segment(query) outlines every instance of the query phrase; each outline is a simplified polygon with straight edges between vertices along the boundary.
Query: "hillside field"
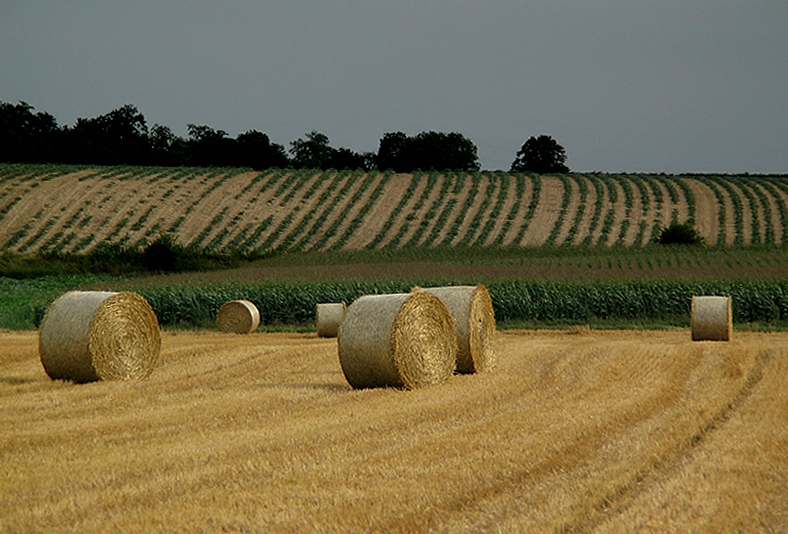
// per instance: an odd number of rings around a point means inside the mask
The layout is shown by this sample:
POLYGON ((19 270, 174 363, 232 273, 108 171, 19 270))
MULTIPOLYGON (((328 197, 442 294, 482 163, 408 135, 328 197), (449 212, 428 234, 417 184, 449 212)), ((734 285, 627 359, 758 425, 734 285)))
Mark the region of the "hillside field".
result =
POLYGON ((103 382, 81 385, 48 379, 38 358, 36 332, 0 332, 0 476, 0 532, 411 532, 786 532, 788 518, 788 334, 737 333, 730 343, 691 342, 688 330, 596 332, 580 329, 565 332, 511 331, 496 335, 497 366, 490 374, 452 376, 446 384, 413 391, 389 389, 351 390, 339 366, 336 341, 305 334, 221 335, 215 332, 165 332, 161 363, 149 379, 141 382, 103 382))
POLYGON ((259 172, 242 169, 214 168, 80 167, 1 164, 0 169, 0 250, 23 254, 40 251, 85 253, 103 242, 141 247, 163 234, 171 234, 181 244, 216 252, 289 252, 343 250, 461 247, 622 246, 639 248, 652 242, 658 231, 673 222, 690 222, 710 245, 782 245, 788 238, 788 176, 635 175, 577 174, 542 176, 525 174, 428 172, 409 175, 380 172, 273 169, 259 172))

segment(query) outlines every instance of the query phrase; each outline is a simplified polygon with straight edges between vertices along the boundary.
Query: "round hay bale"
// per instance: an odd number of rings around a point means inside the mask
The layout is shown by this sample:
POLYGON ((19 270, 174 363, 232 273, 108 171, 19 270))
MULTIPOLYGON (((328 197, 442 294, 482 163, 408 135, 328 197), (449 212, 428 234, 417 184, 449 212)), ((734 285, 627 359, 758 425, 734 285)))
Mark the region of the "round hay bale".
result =
POLYGON ((247 300, 235 300, 224 303, 218 312, 216 321, 219 329, 223 332, 228 333, 247 334, 253 332, 259 327, 260 321, 260 314, 258 308, 251 302, 247 300))
POLYGON ((316 304, 316 321, 317 333, 319 337, 333 338, 338 336, 339 328, 344 319, 347 307, 343 301, 342 303, 320 303, 316 304))
POLYGON ((448 308, 454 320, 456 329, 458 349, 456 370, 461 373, 471 373, 489 371, 494 365, 495 355, 493 347, 493 342, 496 330, 496 325, 492 303, 488 290, 482 285, 475 286, 458 286, 427 288, 415 288, 438 296, 448 308))
POLYGON ((360 297, 349 306, 339 330, 338 341, 340 364, 347 380, 355 388, 384 387, 390 386, 411 389, 444 382, 452 374, 455 367, 457 349, 455 328, 449 311, 439 298, 425 291, 408 294, 374 295, 360 297))
POLYGON ((159 325, 154 312, 145 298, 135 293, 125 292, 76 291, 64 294, 50 306, 42 322, 39 335, 39 352, 44 369, 51 378, 83 382, 106 380, 144 379, 150 375, 159 359, 161 342, 159 325))
POLYGON ((732 302, 731 297, 715 296, 693 296, 691 306, 691 332, 693 341, 730 341, 732 336, 732 302))

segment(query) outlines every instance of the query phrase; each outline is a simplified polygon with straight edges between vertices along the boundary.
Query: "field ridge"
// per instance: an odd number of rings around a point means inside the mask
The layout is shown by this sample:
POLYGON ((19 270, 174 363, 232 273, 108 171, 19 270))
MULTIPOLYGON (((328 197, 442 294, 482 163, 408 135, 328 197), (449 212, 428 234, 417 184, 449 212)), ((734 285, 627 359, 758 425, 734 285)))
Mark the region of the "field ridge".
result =
POLYGON ((590 245, 640 247, 651 243, 660 229, 674 222, 692 223, 709 245, 784 245, 788 234, 788 176, 598 174, 594 173, 538 176, 529 174, 429 172, 406 174, 356 171, 273 169, 259 172, 247 169, 219 168, 85 167, 0 164, 0 250, 22 254, 48 251, 68 253, 88 252, 103 242, 141 246, 168 232, 180 243, 221 252, 260 252, 271 249, 295 252, 310 250, 349 250, 451 246, 506 246, 521 247, 590 245))

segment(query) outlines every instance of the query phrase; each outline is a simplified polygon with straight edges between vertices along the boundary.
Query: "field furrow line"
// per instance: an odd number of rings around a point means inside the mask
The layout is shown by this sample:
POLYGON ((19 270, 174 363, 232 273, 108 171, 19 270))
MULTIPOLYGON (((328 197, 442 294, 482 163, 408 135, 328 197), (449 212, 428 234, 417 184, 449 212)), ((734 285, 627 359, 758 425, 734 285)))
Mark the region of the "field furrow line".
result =
POLYGON ((361 199, 357 204, 361 206, 344 229, 340 226, 341 234, 338 239, 331 246, 331 250, 347 249, 352 250, 359 250, 364 248, 368 242, 368 239, 364 232, 359 230, 364 228, 365 224, 369 217, 369 212, 373 210, 383 196, 389 182, 393 176, 393 172, 389 171, 383 173, 379 173, 375 171, 370 171, 368 178, 373 183, 377 182, 374 188, 366 199, 361 199))
POLYGON ((638 177, 626 176, 621 179, 625 181, 625 187, 629 189, 629 193, 625 191, 625 195, 631 195, 629 218, 629 223, 624 234, 620 234, 619 237, 623 246, 641 246, 645 230, 645 226, 643 223, 645 217, 643 200, 641 196, 642 192, 641 187, 638 187, 638 177))
POLYGON ((316 241, 312 240, 311 244, 305 243, 304 246, 308 249, 314 249, 323 250, 335 243, 339 232, 345 223, 349 223, 348 219, 366 194, 376 177, 376 173, 366 173, 360 169, 352 172, 345 185, 336 195, 326 208, 325 218, 321 223, 321 227, 328 225, 325 231, 322 231, 316 241))
POLYGON ((337 203, 342 201, 342 199, 354 182, 359 173, 346 170, 337 172, 333 171, 333 177, 329 179, 325 174, 305 193, 299 208, 305 212, 303 218, 289 232, 275 248, 284 251, 301 251, 322 227, 324 222, 330 215, 337 203), (322 185, 321 191, 314 202, 305 202, 316 194, 317 188, 322 185), (316 216, 315 223, 310 225, 316 216), (340 186, 344 181, 344 186, 340 186))
POLYGON ((724 208, 724 204, 720 207, 715 191, 705 182, 695 178, 684 178, 683 180, 691 191, 695 199, 696 205, 694 224, 696 231, 703 237, 705 242, 710 245, 714 245, 718 244, 718 237, 720 233, 720 214, 722 214, 723 222, 725 213, 724 208))
POLYGON ((399 219, 405 217, 404 213, 408 204, 415 201, 415 195, 419 187, 423 185, 420 174, 416 173, 412 174, 398 174, 393 181, 399 187, 391 189, 395 194, 401 191, 401 195, 394 197, 390 196, 391 200, 399 199, 394 207, 387 215, 385 221, 377 232, 372 240, 367 244, 365 248, 370 249, 383 248, 383 244, 389 237, 389 233, 399 219))
POLYGON ((416 215, 414 222, 418 222, 413 233, 407 240, 404 245, 405 249, 420 246, 424 244, 424 236, 431 227, 434 227, 439 211, 447 200, 447 194, 449 190, 453 185, 450 179, 444 174, 440 174, 434 171, 429 174, 428 180, 431 180, 440 187, 432 187, 429 196, 420 210, 416 215))
POLYGON ((775 238, 776 244, 784 245, 788 240, 786 238, 786 232, 788 232, 788 209, 786 206, 786 195, 769 180, 765 180, 757 185, 762 188, 767 192, 767 196, 772 203, 773 207, 772 212, 774 218, 775 238))
MULTIPOLYGON (((770 360, 770 352, 760 352, 754 359, 754 364, 746 371, 746 379, 734 395, 714 411, 712 416, 701 424, 693 434, 665 453, 644 471, 635 473, 633 478, 627 483, 616 488, 610 493, 600 498, 594 506, 596 513, 592 518, 585 518, 578 524, 566 524, 559 532, 574 532, 579 530, 594 529, 606 523, 611 522, 631 507, 636 501, 638 496, 651 490, 654 484, 664 484, 664 480, 669 480, 684 463, 690 461, 697 449, 719 432, 753 394, 763 378, 763 373, 770 360)), ((729 373, 741 373, 740 366, 730 368, 729 373)))
POLYGON ((455 188, 451 191, 457 195, 457 202, 459 209, 453 219, 449 219, 451 223, 448 229, 441 237, 438 246, 450 246, 458 237, 462 235, 462 225, 468 220, 467 216, 473 205, 480 197, 478 193, 481 183, 481 179, 478 174, 474 173, 464 176, 455 183, 455 188))
POLYGON ((534 190, 529 207, 530 217, 526 214, 525 220, 520 229, 521 240, 514 242, 526 247, 543 245, 547 239, 559 216, 564 191, 564 187, 559 179, 553 176, 533 176, 534 184, 534 190))
POLYGON ((507 214, 501 226, 496 232, 496 236, 492 243, 493 246, 503 246, 508 244, 511 240, 510 233, 515 225, 518 214, 523 209, 522 202, 526 193, 527 185, 524 175, 520 173, 510 175, 514 183, 515 192, 513 196, 503 208, 507 214))
POLYGON ((507 217, 503 216, 504 213, 508 213, 511 208, 511 200, 514 195, 512 192, 512 177, 508 174, 502 174, 500 175, 490 175, 490 179, 499 182, 499 186, 496 200, 487 216, 481 231, 474 241, 473 246, 490 246, 497 238, 506 222, 507 217))
POLYGON ((589 189, 587 181, 581 176, 577 175, 567 175, 568 183, 571 183, 572 198, 566 209, 566 213, 565 222, 556 237, 555 244, 563 246, 572 246, 576 240, 583 218, 586 213, 588 199, 589 189))

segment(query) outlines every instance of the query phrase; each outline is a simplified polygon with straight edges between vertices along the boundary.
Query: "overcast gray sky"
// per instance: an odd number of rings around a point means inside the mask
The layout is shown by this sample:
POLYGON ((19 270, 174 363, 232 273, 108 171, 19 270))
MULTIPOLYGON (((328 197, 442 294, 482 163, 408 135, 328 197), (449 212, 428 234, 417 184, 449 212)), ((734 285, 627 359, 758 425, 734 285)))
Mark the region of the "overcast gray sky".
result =
POLYGON ((384 132, 402 131, 412 136, 426 130, 462 133, 477 145, 483 169, 508 169, 526 138, 541 134, 552 135, 566 150, 572 170, 622 172, 755 172, 788 173, 788 0, 727 0, 472 1, 460 0, 293 0, 279 2, 244 0, 115 0, 0 0, 0 101, 24 101, 55 116, 60 125, 72 125, 77 117, 96 117, 128 103, 136 105, 150 124, 163 124, 185 137, 187 123, 206 124, 234 135, 256 128, 287 148, 290 142, 315 129, 329 136, 333 147, 375 152, 384 132))

